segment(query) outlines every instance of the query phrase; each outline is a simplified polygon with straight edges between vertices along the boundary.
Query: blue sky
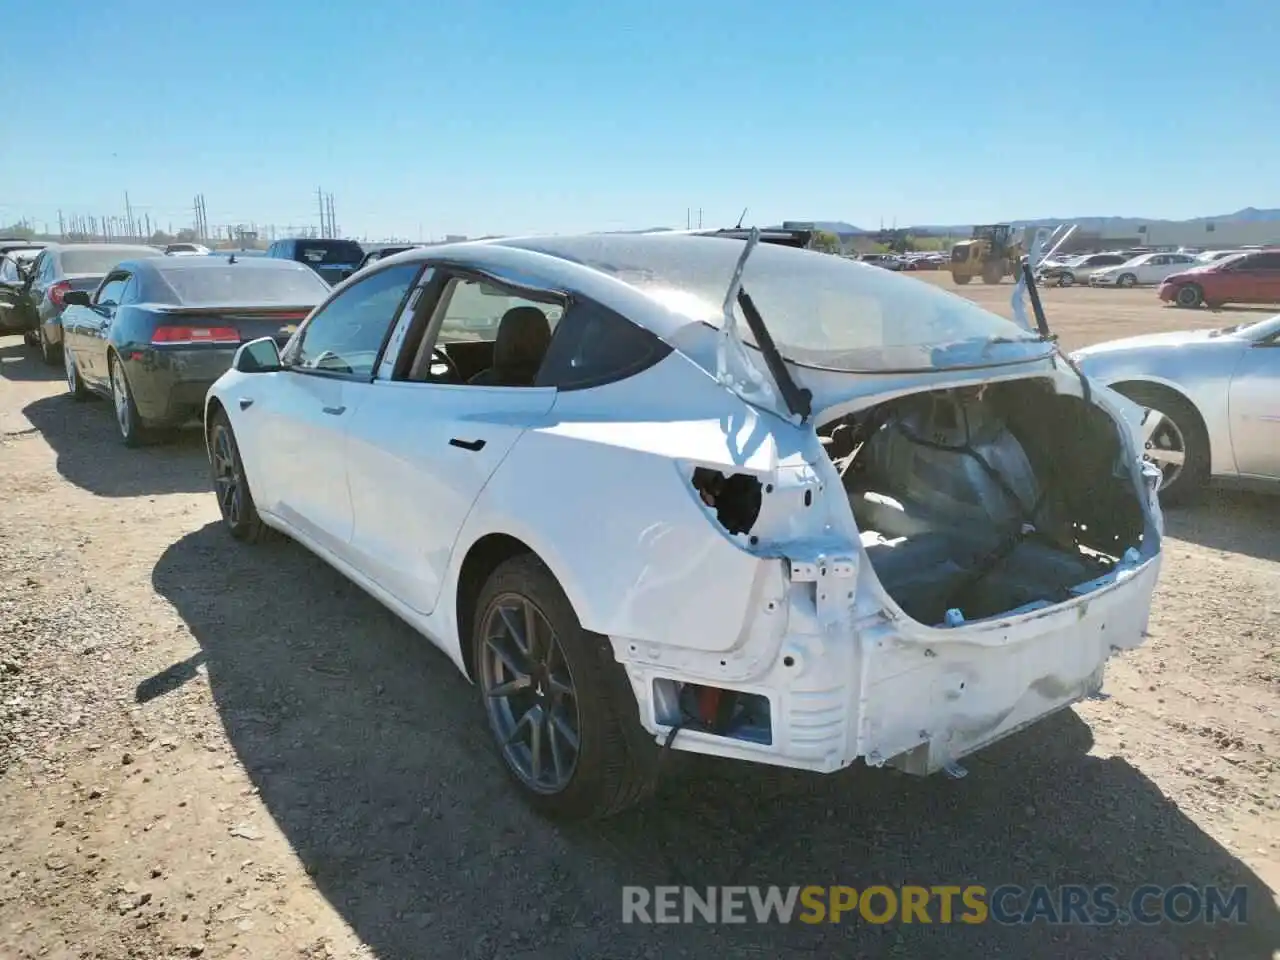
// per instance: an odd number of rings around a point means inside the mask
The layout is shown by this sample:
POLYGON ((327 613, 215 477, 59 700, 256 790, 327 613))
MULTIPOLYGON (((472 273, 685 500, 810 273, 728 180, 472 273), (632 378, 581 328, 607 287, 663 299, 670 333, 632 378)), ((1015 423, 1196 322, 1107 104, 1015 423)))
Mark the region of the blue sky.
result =
POLYGON ((845 219, 856 224, 966 223, 1039 216, 1127 215, 1177 218, 1280 205, 1276 165, 1280 134, 1280 7, 1278 0, 1079 0, 1063 3, 819 0, 797 3, 706 0, 423 3, 210 0, 200 3, 70 0, 66 4, 6 3, 0 73, 26 108, 0 111, 0 226, 22 216, 56 225, 58 211, 121 215, 126 189, 136 210, 163 225, 189 225, 192 196, 204 193, 210 223, 317 224, 316 187, 332 192, 340 230, 352 236, 421 236, 683 226, 688 207, 709 226, 735 222, 745 205, 750 223, 795 218, 845 219))

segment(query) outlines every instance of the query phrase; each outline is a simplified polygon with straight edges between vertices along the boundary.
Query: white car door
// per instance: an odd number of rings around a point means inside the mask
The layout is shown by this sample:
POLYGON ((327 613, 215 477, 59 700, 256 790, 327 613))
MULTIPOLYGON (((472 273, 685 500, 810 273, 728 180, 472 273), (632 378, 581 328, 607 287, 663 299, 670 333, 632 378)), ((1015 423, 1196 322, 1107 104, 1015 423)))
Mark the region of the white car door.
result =
POLYGON ((1256 343, 1245 350, 1233 374, 1230 387, 1229 410, 1233 451, 1239 473, 1247 476, 1280 479, 1280 333, 1256 343))
POLYGON ((353 512, 347 474, 347 430, 359 407, 367 401, 377 356, 422 265, 404 264, 374 272, 329 300, 301 326, 281 355, 284 370, 245 379, 242 396, 236 398, 241 410, 236 427, 260 509, 275 515, 331 553, 346 558, 353 527, 353 512))
POLYGON ((1140 262, 1127 269, 1134 273, 1139 284, 1158 284, 1163 278, 1163 273, 1167 270, 1168 259, 1167 255, 1160 254, 1147 257, 1140 262))
POLYGON ((393 364, 384 363, 350 425, 348 463, 355 522, 352 550, 353 562, 379 585, 416 612, 428 615, 435 608, 459 531, 485 484, 525 430, 544 421, 556 400, 555 388, 532 386, 537 363, 517 385, 469 382, 493 365, 493 355, 514 325, 503 321, 513 311, 539 311, 545 319, 543 335, 534 337, 544 351, 562 310, 562 300, 553 294, 535 299, 460 276, 439 273, 413 319, 403 318, 393 338, 403 355, 393 364), (401 329, 415 324, 424 328, 422 334, 404 336, 401 329))
POLYGON ((1167 277, 1196 265, 1196 258, 1183 254, 1164 254, 1159 257, 1160 263, 1154 265, 1151 271, 1151 278, 1148 282, 1152 284, 1162 283, 1167 277))

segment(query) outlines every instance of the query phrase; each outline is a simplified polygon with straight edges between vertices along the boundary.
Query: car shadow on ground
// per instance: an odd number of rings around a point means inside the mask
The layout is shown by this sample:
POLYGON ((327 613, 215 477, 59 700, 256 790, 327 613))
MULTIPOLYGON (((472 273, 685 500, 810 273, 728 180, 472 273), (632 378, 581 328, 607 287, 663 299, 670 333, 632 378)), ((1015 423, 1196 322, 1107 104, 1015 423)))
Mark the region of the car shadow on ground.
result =
POLYGON ((202 660, 229 737, 270 812, 323 894, 378 957, 575 957, 1080 956, 1270 958, 1279 938, 1276 908, 1259 878, 1183 814, 1141 773, 1121 758, 1090 756, 1091 730, 1070 710, 971 758, 966 779, 917 779, 867 768, 821 776, 672 755, 678 769, 649 806, 600 824, 556 826, 531 814, 510 789, 491 748, 476 693, 442 654, 329 567, 288 540, 242 549, 211 524, 169 546, 153 570, 153 584, 185 620, 203 649, 139 685, 139 700, 166 695, 202 660), (1247 924, 1082 926, 869 924, 861 919, 821 925, 649 925, 621 923, 623 885, 838 884, 1116 885, 1123 898, 1141 883, 1247 886, 1247 924))
POLYGON ((20 338, 10 339, 6 338, 7 342, 0 349, 0 377, 17 382, 38 382, 60 380, 64 375, 62 365, 56 367, 45 364, 42 360, 38 348, 26 346, 20 338))
POLYGON ((1167 509, 1164 515, 1167 536, 1213 549, 1280 563, 1280 497, 1251 491, 1211 488, 1200 502, 1193 505, 1167 509))
POLYGON ((123 449, 110 402, 96 398, 78 404, 66 393, 35 400, 24 408, 23 414, 40 432, 56 454, 58 472, 68 481, 98 496, 121 497, 212 491, 202 433, 198 428, 184 429, 169 442, 130 450, 123 449))

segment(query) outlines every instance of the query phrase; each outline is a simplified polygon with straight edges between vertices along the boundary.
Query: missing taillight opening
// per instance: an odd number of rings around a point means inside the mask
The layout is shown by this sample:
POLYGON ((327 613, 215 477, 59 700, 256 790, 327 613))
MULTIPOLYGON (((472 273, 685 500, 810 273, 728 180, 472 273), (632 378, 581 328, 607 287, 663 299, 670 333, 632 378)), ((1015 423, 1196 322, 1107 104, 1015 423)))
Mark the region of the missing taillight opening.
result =
POLYGON ((728 533, 735 535, 748 532, 758 519, 762 502, 762 486, 758 478, 745 474, 732 474, 728 476, 719 471, 699 466, 693 472, 692 483, 704 504, 715 511, 718 520, 728 533))
POLYGON ((653 694, 656 720, 661 725, 702 732, 733 739, 768 745, 773 742, 770 701, 765 696, 748 692, 657 677, 653 682, 653 694))

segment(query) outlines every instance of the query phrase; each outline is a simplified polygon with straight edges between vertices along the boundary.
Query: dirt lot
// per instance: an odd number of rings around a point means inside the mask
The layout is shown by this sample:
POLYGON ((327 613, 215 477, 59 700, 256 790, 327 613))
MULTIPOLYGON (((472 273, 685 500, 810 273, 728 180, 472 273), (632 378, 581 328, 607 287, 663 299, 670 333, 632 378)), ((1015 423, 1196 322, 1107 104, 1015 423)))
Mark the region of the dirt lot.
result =
MULTIPOLYGON (((557 828, 537 820, 512 796, 488 747, 475 694, 442 655, 319 561, 289 543, 241 549, 220 531, 198 435, 161 448, 127 452, 115 439, 107 403, 73 404, 59 377, 13 337, 0 345, 0 957, 440 957, 444 958, 995 957, 1271 958, 1280 943, 1280 712, 1280 500, 1217 494, 1202 507, 1168 514, 1167 557, 1148 644, 1111 666, 1105 702, 1090 702, 971 758, 968 778, 918 780, 865 768, 825 777, 711 762, 684 762, 652 806, 603 825, 557 828), (1248 924, 1241 926, 979 927, 849 923, 818 927, 632 926, 619 923, 623 884, 1036 884, 1247 884, 1248 924)), ((1213 316, 1161 309, 1150 291, 1047 290, 1049 316, 1067 346, 1139 332, 1219 322, 1213 316)), ((1006 313, 1010 286, 964 291, 1006 313)))

